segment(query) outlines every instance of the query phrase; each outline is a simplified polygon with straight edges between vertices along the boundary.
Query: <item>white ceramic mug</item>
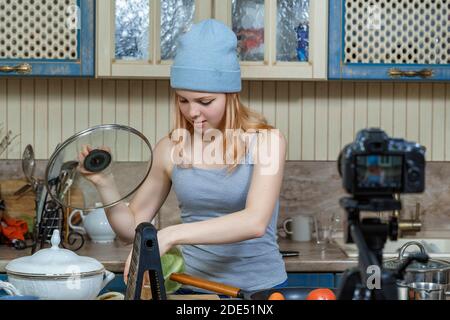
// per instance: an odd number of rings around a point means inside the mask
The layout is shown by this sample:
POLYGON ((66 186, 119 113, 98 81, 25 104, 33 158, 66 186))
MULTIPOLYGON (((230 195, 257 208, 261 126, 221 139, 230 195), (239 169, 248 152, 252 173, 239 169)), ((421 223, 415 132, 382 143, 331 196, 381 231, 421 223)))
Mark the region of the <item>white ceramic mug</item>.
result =
POLYGON ((311 217, 303 215, 298 215, 284 220, 283 224, 283 228, 285 232, 289 235, 293 241, 306 242, 311 241, 311 217))
POLYGON ((78 231, 85 233, 90 237, 93 242, 100 243, 109 243, 113 242, 116 236, 109 223, 106 216, 104 209, 100 208, 89 212, 90 213, 85 214, 80 210, 75 210, 70 213, 68 220, 69 225, 73 230, 78 231), (72 224, 72 220, 75 214, 79 213, 82 219, 82 226, 76 226, 72 224))

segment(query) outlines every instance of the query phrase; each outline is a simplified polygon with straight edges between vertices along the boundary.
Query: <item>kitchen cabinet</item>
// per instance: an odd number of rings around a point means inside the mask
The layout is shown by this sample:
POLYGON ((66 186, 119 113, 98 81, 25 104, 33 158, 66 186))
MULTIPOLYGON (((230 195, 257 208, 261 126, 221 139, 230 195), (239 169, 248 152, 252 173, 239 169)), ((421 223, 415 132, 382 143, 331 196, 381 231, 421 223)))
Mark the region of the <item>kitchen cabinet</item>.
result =
POLYGON ((185 0, 135 0, 131 1, 119 0, 97 0, 97 52, 96 56, 98 77, 157 78, 169 78, 170 68, 175 51, 177 38, 194 23, 207 18, 215 18, 229 25, 237 34, 239 41, 239 55, 241 62, 243 79, 327 79, 327 0, 321 0, 185 0))
POLYGON ((212 17, 212 0, 110 0, 97 0, 97 50, 96 54, 97 68, 96 73, 98 77, 155 78, 168 78, 170 74, 170 67, 174 54, 178 37, 194 23, 212 17))
POLYGON ((95 24, 94 20, 95 0, 78 0, 48 1, 44 0, 22 1, 0 0, 0 76, 87 76, 94 76, 94 36, 95 24))
POLYGON ((214 17, 230 26, 237 35, 238 39, 238 49, 241 65, 243 79, 287 79, 296 80, 327 79, 327 21, 328 5, 326 0, 223 0, 214 2, 214 17))
POLYGON ((450 2, 445 0, 425 1, 421 0, 395 1, 330 0, 329 5, 330 14, 329 19, 329 79, 353 79, 430 81, 450 79, 450 26, 448 18, 450 14, 450 2))

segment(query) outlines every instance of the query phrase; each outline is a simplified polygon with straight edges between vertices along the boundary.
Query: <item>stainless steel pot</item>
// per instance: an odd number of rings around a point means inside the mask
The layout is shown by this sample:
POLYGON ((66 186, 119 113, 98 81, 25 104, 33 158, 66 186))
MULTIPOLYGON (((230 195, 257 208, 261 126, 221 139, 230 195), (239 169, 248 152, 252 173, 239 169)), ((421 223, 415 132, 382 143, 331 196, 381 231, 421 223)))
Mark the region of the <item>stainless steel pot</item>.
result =
POLYGON ((416 282, 408 284, 408 300, 446 300, 446 285, 434 283, 420 282, 416 282))
MULTIPOLYGON (((444 286, 444 292, 449 290, 450 286, 450 265, 447 261, 433 259, 429 259, 428 263, 413 262, 406 268, 404 280, 397 283, 398 287, 399 300, 407 300, 409 289, 409 284, 414 283, 430 283, 439 284, 444 286)), ((422 253, 427 253, 424 247, 419 241, 411 241, 403 245, 400 249, 398 258, 386 260, 384 263, 384 268, 393 270, 397 270, 400 264, 404 261, 407 248, 414 245, 417 246, 422 253)))

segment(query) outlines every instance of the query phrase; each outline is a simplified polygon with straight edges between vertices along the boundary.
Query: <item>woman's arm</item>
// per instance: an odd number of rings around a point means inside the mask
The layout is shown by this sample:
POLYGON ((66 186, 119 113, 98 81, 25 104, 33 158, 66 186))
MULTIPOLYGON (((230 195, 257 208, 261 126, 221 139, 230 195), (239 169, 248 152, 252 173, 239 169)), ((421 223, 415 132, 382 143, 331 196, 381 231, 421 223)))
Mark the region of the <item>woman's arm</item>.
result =
MULTIPOLYGON (((152 167, 148 176, 135 195, 128 206, 122 202, 112 207, 105 209, 107 217, 110 223, 112 228, 117 234, 119 238, 128 243, 133 241, 135 233, 135 228, 142 222, 150 222, 156 214, 166 199, 171 187, 171 180, 166 169, 170 159, 170 150, 171 142, 167 136, 157 143, 153 151, 153 160, 152 167)), ((103 181, 100 185, 97 185, 97 189, 104 203, 108 203, 112 200, 120 198, 113 178, 109 177, 103 181)))
POLYGON ((282 134, 274 130, 268 135, 271 145, 267 146, 267 139, 259 139, 258 148, 261 154, 266 155, 265 159, 258 158, 255 162, 254 169, 245 209, 240 211, 204 221, 170 226, 158 232, 158 238, 161 256, 174 245, 183 244, 221 244, 237 242, 263 236, 271 219, 273 211, 280 193, 283 176, 286 153, 286 141, 282 134))

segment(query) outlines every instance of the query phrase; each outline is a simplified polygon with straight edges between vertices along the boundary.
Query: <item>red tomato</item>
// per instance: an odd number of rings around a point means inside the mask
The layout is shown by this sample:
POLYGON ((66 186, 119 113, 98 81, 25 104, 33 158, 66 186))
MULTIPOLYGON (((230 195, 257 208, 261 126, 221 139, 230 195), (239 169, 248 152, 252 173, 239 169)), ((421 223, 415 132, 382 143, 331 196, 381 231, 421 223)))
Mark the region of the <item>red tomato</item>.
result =
POLYGON ((268 300, 285 300, 285 298, 283 294, 279 292, 273 292, 268 298, 268 300))
POLYGON ((310 292, 307 297, 306 300, 336 300, 336 297, 332 290, 324 288, 318 288, 320 289, 315 289, 310 292))

